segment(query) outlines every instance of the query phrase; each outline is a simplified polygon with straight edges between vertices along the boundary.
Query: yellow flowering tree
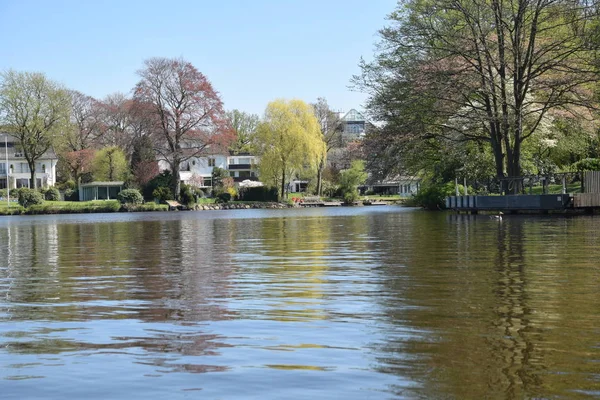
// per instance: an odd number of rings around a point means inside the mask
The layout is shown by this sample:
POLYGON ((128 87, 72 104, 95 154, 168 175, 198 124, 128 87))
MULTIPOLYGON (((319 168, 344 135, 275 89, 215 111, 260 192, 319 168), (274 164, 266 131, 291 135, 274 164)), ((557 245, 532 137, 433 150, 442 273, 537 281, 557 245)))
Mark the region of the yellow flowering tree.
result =
POLYGON ((275 100, 267 105, 263 122, 259 124, 255 138, 255 148, 260 159, 259 166, 259 171, 262 181, 276 187, 280 187, 280 198, 286 198, 286 185, 291 177, 298 171, 313 168, 326 151, 319 124, 314 114, 312 107, 300 100, 275 100))

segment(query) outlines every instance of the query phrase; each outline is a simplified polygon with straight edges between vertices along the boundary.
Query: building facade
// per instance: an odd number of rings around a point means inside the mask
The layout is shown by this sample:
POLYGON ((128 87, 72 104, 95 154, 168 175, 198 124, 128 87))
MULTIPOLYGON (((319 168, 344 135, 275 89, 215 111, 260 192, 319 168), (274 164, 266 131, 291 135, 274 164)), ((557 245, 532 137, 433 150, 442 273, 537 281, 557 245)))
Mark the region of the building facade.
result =
MULTIPOLYGON (((31 187, 35 187, 31 180, 31 172, 28 164, 23 154, 14 138, 7 134, 0 134, 0 189, 10 188, 31 187)), ((56 166, 58 159, 54 151, 50 150, 36 161, 36 169, 35 177, 38 188, 45 187, 54 186, 56 182, 56 166)))
MULTIPOLYGON (((197 157, 193 157, 181 164, 180 169, 180 179, 183 183, 202 188, 212 188, 213 184, 212 180, 213 170, 217 167, 227 171, 236 183, 246 180, 258 181, 258 177, 256 165, 258 157, 248 154, 228 155, 216 154, 197 157)), ((170 169, 167 162, 159 161, 159 169, 162 171, 170 169)))

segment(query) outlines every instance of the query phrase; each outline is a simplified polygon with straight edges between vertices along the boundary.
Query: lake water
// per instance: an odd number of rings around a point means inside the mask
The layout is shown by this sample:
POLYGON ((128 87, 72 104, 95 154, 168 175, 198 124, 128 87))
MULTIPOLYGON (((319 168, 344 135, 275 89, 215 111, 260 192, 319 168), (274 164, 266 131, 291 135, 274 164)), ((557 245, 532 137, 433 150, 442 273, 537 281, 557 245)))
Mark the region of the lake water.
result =
POLYGON ((600 397, 600 217, 549 217, 507 216, 500 222, 485 216, 461 216, 396 207, 347 208, 0 217, 0 399, 342 399, 449 398, 458 399, 585 398, 600 397))

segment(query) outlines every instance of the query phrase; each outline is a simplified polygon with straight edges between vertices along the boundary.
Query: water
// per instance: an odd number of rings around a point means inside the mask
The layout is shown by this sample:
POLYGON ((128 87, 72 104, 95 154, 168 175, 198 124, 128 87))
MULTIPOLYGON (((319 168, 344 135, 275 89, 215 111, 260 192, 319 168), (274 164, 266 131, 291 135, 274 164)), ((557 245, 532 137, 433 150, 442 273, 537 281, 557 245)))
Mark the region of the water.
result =
POLYGON ((501 223, 484 216, 462 216, 380 206, 356 208, 77 215, 0 218, 0 399, 180 399, 255 399, 536 398, 600 398, 600 217, 571 218, 506 216, 501 223))

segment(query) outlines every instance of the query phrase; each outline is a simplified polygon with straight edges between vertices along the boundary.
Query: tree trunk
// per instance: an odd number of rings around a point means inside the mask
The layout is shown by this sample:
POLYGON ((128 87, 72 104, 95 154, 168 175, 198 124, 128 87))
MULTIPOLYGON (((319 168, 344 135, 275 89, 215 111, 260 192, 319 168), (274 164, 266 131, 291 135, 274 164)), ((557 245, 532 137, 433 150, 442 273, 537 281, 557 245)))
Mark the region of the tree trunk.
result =
POLYGON ((179 158, 178 157, 173 160, 172 171, 172 187, 174 198, 175 200, 179 200, 180 196, 180 180, 179 176, 180 166, 179 158))
POLYGON ((282 169, 282 173, 281 192, 281 200, 283 200, 285 195, 285 186, 286 176, 285 165, 282 169))
POLYGON ((318 196, 322 196, 322 176, 324 167, 324 163, 323 160, 321 160, 318 167, 317 174, 317 194, 318 196))
POLYGON ((30 187, 34 189, 37 189, 37 183, 35 177, 35 162, 31 163, 28 162, 30 169, 30 177, 31 181, 30 187))

